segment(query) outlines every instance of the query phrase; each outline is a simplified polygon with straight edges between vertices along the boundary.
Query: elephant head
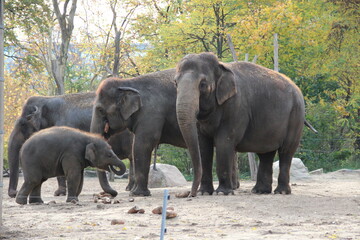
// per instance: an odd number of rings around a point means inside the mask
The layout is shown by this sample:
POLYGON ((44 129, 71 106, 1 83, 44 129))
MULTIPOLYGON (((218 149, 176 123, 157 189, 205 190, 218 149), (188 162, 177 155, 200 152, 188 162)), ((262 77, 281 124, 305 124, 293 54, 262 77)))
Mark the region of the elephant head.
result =
POLYGON ((108 138, 113 134, 125 130, 127 126, 128 121, 134 113, 135 113, 142 107, 142 103, 140 93, 136 89, 128 87, 124 87, 118 86, 121 81, 110 78, 102 82, 98 88, 94 106, 93 110, 93 114, 90 128, 91 132, 101 134, 108 138))
MULTIPOLYGON (((93 109, 92 122, 91 120, 90 132, 100 134, 107 138, 116 133, 125 130, 128 122, 133 114, 135 114, 142 106, 141 98, 139 93, 135 88, 121 87, 119 85, 120 80, 111 78, 103 81, 99 86, 97 91, 93 109)), ((98 176, 100 184, 103 190, 113 196, 117 196, 117 192, 110 186, 105 173, 98 170, 98 176)))
POLYGON ((233 72, 223 64, 219 62, 216 56, 211 53, 202 53, 200 54, 193 54, 185 56, 177 65, 175 80, 177 87, 177 92, 176 109, 178 122, 185 141, 188 147, 192 159, 198 159, 194 162, 200 162, 200 155, 196 121, 204 121, 220 106, 237 93, 235 85, 235 81, 233 72))
POLYGON ((115 174, 120 175, 120 176, 124 174, 126 170, 126 166, 125 165, 116 155, 112 150, 109 144, 108 144, 104 142, 98 142, 96 143, 91 143, 87 144, 85 152, 85 158, 89 161, 91 166, 96 167, 99 169, 108 171, 112 170, 115 174), (117 167, 120 169, 119 171, 114 168, 117 167))
POLYGON ((16 189, 18 181, 19 161, 19 152, 21 148, 24 143, 33 133, 38 131, 41 129, 42 121, 42 111, 40 106, 34 105, 29 102, 24 106, 22 114, 17 120, 13 129, 10 135, 8 146, 8 157, 10 173, 10 181, 9 185, 8 194, 11 197, 15 197, 17 192, 16 189))

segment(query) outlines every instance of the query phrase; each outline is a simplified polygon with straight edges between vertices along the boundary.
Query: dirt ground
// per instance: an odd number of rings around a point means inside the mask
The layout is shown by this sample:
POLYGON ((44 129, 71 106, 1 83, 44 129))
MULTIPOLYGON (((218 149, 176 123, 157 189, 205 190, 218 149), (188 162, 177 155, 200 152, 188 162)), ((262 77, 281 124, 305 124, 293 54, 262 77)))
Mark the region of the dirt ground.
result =
MULTIPOLYGON (((336 172, 313 176, 309 179, 298 181, 292 181, 292 195, 255 195, 250 192, 255 182, 242 179, 240 189, 236 190, 234 195, 199 196, 195 198, 176 198, 175 193, 190 189, 191 183, 186 187, 176 188, 169 188, 170 199, 167 205, 173 207, 178 216, 166 221, 167 232, 164 239, 297 239, 355 239, 360 240, 360 170, 348 172, 336 172)), ((120 192, 116 199, 120 203, 112 204, 94 203, 93 194, 101 192, 97 178, 85 178, 84 187, 77 204, 65 203, 65 197, 53 197, 53 193, 56 188, 56 179, 50 179, 43 184, 42 196, 45 204, 41 205, 19 205, 12 199, 7 196, 8 178, 4 178, 3 211, 3 224, 0 235, 0 239, 160 239, 161 215, 152 214, 153 209, 162 205, 164 189, 151 189, 152 197, 135 197, 134 202, 130 202, 129 193, 124 191, 128 180, 116 179, 111 185, 120 192), (128 210, 136 205, 145 210, 145 214, 127 214, 128 210), (119 225, 110 225, 113 219, 124 221, 119 225)), ((19 179, 20 187, 23 179, 19 179)), ((274 181, 273 188, 277 185, 274 181)))

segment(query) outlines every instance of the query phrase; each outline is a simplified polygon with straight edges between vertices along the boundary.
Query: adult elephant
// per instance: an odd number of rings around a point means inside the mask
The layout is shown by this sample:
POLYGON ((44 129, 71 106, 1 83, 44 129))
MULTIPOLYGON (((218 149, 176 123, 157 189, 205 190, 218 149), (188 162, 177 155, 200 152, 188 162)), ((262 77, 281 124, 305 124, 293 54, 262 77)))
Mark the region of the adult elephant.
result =
POLYGON ((212 162, 214 145, 216 149, 216 160, 217 168, 216 172, 219 180, 219 185, 215 192, 227 194, 234 193, 231 178, 233 161, 235 152, 256 152, 260 160, 256 184, 251 191, 255 193, 270 193, 272 189, 272 165, 275 154, 279 153, 280 169, 277 188, 274 193, 291 194, 289 183, 289 171, 292 158, 299 144, 305 120, 304 100, 300 90, 287 76, 249 62, 220 63, 214 53, 188 54, 178 63, 176 72, 177 96, 176 104, 178 121, 185 140, 194 162, 200 161, 200 155, 203 169, 200 191, 212 194, 214 190, 212 179, 212 162))
MULTIPOLYGON (((19 170, 19 151, 26 140, 34 133, 40 130, 54 126, 67 126, 90 132, 90 127, 93 103, 95 96, 94 92, 88 93, 82 93, 57 96, 40 96, 30 97, 23 106, 21 116, 16 120, 15 125, 10 135, 8 147, 8 157, 10 172, 10 176, 8 194, 11 197, 15 197, 17 193, 16 189, 18 184, 19 170)), ((117 135, 112 139, 109 140, 119 158, 131 158, 131 154, 130 147, 132 143, 132 134, 129 132, 125 132, 121 135, 117 135)), ((54 194, 57 195, 66 195, 66 184, 64 176, 58 178, 59 187, 54 194)))
MULTIPOLYGON (((150 196, 150 192, 148 188, 148 178, 151 153, 155 146, 161 143, 166 143, 180 147, 186 147, 177 122, 175 106, 176 102, 176 88, 173 79, 174 79, 175 69, 170 69, 128 79, 109 78, 105 80, 99 85, 94 105, 93 116, 91 124, 91 132, 104 134, 107 133, 115 133, 123 130, 127 128, 134 134, 133 151, 133 159, 135 163, 135 183, 131 191, 132 195, 150 196)), ((191 194, 195 196, 201 179, 201 167, 200 162, 193 162, 194 178, 191 194)), ((114 191, 109 184, 106 177, 101 178, 103 189, 106 185, 105 192, 112 192, 114 191)), ((99 175, 104 174, 100 172, 99 175)))

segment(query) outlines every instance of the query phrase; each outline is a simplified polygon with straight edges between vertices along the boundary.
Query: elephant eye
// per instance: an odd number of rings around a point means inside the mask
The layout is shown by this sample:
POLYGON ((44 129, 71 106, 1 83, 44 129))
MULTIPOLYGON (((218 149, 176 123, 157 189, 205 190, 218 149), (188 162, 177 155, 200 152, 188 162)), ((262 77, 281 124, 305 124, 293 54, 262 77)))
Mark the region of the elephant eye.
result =
POLYGON ((111 152, 110 154, 109 152, 107 155, 108 158, 111 158, 112 156, 111 152))
POLYGON ((97 110, 99 114, 104 115, 105 115, 105 112, 103 108, 99 107, 97 107, 97 110))
POLYGON ((206 92, 208 87, 207 82, 206 84, 206 80, 201 80, 200 84, 199 85, 199 90, 202 92, 206 92))

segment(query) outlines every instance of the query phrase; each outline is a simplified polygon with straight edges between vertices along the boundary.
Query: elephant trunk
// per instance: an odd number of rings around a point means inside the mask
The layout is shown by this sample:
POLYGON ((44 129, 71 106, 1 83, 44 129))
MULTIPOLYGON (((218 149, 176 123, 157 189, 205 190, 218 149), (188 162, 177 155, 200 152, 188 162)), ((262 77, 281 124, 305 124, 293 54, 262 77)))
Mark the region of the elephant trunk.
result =
POLYGON ((110 166, 111 171, 113 171, 116 175, 120 176, 124 174, 126 171, 126 167, 124 163, 119 159, 117 159, 116 162, 112 163, 110 166), (115 169, 114 166, 119 168, 120 170, 115 169))
MULTIPOLYGON (((91 124, 90 128, 90 132, 99 134, 104 135, 105 125, 106 125, 102 118, 98 116, 97 115, 94 108, 93 112, 91 124)), ((97 174, 98 178, 101 186, 104 191, 105 192, 111 194, 114 198, 118 194, 110 185, 105 171, 99 171, 98 169, 97 174)), ((124 172, 126 170, 126 166, 125 168, 124 172)))
POLYGON ((8 193, 9 197, 13 198, 16 197, 19 174, 19 163, 20 161, 19 156, 20 150, 25 141, 26 140, 17 127, 15 127, 10 136, 8 146, 8 159, 10 174, 8 193))
POLYGON ((188 77, 189 80, 185 79, 179 84, 177 97, 176 108, 177 118, 181 132, 188 148, 192 161, 193 168, 194 174, 194 178, 191 190, 191 196, 196 196, 198 188, 200 184, 202 173, 201 159, 196 122, 196 115, 199 110, 199 92, 196 84, 190 82, 188 77))

